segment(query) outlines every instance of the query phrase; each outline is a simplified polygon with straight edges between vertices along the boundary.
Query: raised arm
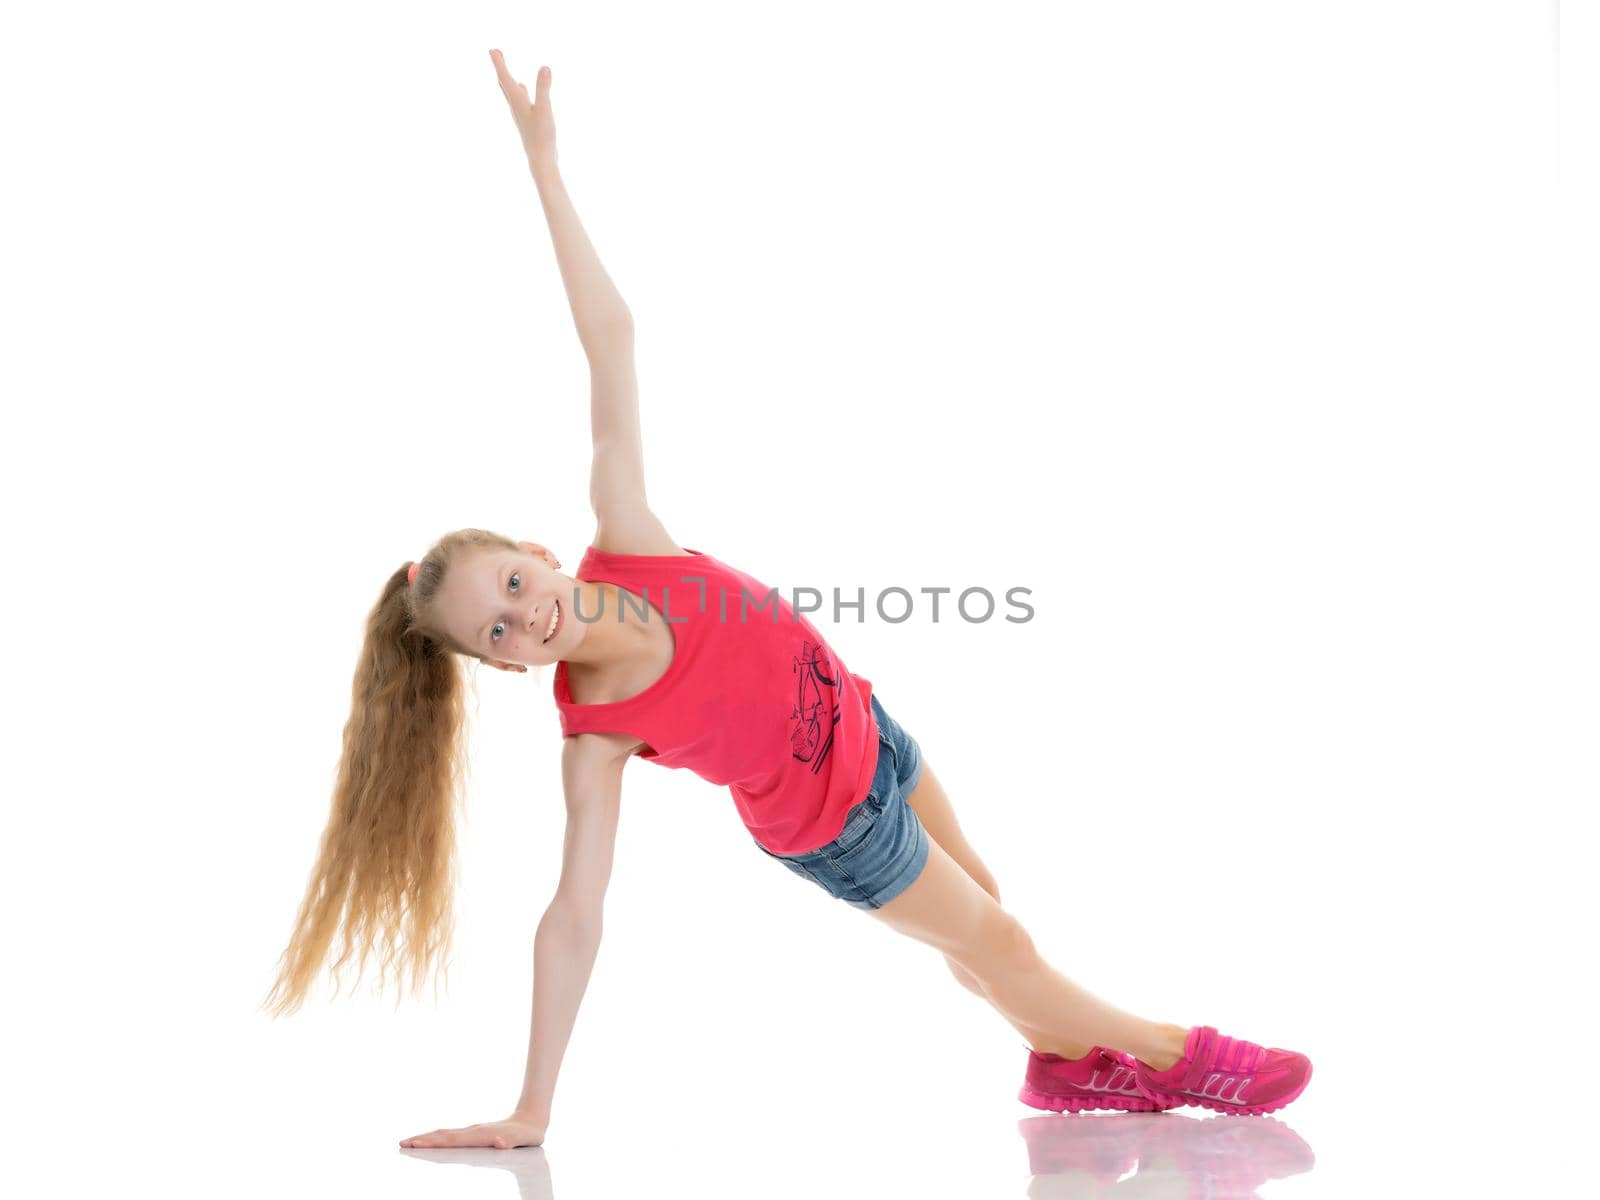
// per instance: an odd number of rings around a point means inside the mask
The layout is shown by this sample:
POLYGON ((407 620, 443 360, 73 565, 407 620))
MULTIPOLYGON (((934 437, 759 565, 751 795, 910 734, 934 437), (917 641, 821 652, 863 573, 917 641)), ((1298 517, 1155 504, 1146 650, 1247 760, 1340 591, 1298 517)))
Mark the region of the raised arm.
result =
POLYGON ((558 169, 553 115, 549 94, 551 74, 548 67, 539 68, 534 96, 530 99, 526 86, 511 78, 499 50, 490 50, 491 58, 520 135, 553 240, 555 253, 579 337, 590 366, 592 443, 591 504, 601 527, 632 532, 657 525, 646 500, 631 312, 607 274, 577 215, 558 169))

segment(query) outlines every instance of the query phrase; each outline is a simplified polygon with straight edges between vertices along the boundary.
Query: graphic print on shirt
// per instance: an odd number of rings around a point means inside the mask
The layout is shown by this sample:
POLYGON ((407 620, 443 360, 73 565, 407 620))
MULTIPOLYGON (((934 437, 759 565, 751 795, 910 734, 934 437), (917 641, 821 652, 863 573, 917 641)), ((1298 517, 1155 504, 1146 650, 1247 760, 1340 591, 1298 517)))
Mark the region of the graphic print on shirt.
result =
POLYGON ((811 774, 818 773, 833 745, 834 729, 841 716, 836 696, 837 673, 825 648, 808 640, 803 640, 800 654, 792 659, 794 673, 798 675, 796 700, 791 715, 791 741, 794 758, 810 763, 811 774))

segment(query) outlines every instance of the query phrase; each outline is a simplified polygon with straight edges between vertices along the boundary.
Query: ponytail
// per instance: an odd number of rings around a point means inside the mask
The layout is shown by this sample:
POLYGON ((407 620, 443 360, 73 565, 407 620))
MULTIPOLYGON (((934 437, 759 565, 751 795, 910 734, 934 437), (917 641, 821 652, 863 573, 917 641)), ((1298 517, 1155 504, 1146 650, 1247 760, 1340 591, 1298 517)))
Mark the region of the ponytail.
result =
POLYGON ((357 976, 363 974, 370 951, 378 952, 381 988, 393 968, 397 978, 408 973, 413 991, 444 957, 452 937, 457 808, 464 779, 464 680, 455 649, 446 639, 428 634, 416 619, 421 596, 431 599, 442 579, 447 557, 429 555, 414 587, 408 585, 406 566, 392 574, 367 619, 329 817, 289 944, 281 956, 277 981, 263 1005, 273 1016, 288 1015, 301 1007, 342 925, 342 952, 332 967, 335 976, 358 947, 357 976))

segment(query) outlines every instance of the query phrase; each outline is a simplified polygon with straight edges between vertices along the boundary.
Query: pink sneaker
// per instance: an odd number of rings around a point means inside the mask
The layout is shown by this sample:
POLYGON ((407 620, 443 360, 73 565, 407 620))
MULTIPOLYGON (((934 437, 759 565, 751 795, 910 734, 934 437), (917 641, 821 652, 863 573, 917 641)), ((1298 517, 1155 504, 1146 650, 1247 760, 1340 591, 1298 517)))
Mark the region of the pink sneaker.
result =
POLYGON ((1085 1057, 1074 1059, 1030 1050, 1024 1083, 1018 1094, 1019 1101, 1039 1109, 1075 1112, 1094 1109, 1112 1109, 1126 1111, 1161 1111, 1186 1102, 1181 1100, 1171 1102, 1157 1101, 1143 1094, 1136 1081, 1137 1062, 1130 1055, 1096 1046, 1085 1057))
POLYGON ((1213 1026, 1194 1026, 1188 1032, 1183 1057, 1167 1071, 1158 1071, 1135 1059, 1137 1087, 1146 1097, 1167 1105, 1197 1105, 1227 1114, 1262 1114, 1279 1110, 1300 1096, 1311 1078, 1312 1064, 1305 1055, 1276 1048, 1265 1048, 1250 1041, 1220 1036, 1213 1026))

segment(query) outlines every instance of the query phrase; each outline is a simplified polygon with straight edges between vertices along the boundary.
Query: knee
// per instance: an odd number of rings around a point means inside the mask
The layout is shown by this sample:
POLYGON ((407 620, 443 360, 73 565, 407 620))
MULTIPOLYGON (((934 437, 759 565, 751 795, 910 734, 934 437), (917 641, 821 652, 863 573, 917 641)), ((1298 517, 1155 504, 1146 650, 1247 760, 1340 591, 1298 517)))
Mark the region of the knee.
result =
POLYGON ((945 960, 950 971, 958 983, 968 990, 980 995, 984 995, 982 987, 972 973, 946 953, 945 960))
POLYGON ((1028 932, 1016 918, 1007 912, 1001 926, 1001 932, 998 939, 998 952, 1008 960, 1031 960, 1037 956, 1037 950, 1028 932))
POLYGON ((950 956, 981 979, 987 973, 999 969, 1012 969, 1033 961, 1037 956, 1037 950, 1028 932, 1016 918, 1002 909, 997 909, 986 923, 981 935, 967 953, 950 956))

